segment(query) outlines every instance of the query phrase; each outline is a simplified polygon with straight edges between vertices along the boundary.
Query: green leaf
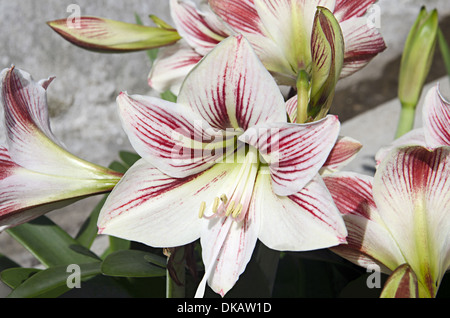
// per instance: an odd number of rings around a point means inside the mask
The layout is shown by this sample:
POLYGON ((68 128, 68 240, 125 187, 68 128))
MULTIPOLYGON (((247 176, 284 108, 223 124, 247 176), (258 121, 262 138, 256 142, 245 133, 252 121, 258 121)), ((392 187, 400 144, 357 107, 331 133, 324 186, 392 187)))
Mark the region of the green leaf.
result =
MULTIPOLYGON (((37 272, 21 284, 8 295, 9 298, 25 298, 48 297, 57 297, 70 290, 67 284, 71 274, 66 265, 62 265, 53 267, 37 272)), ((100 274, 101 262, 92 262, 94 263, 80 264, 80 278, 81 280, 100 274)))
POLYGON ((168 101, 173 102, 175 103, 177 100, 177 96, 170 91, 169 90, 164 92, 160 94, 161 98, 168 101))
POLYGON ((105 259, 102 264, 101 270, 104 275, 119 277, 151 277, 166 276, 166 259, 160 256, 148 253, 148 252, 133 250, 121 250, 109 254, 105 259))
POLYGON ((110 164, 109 168, 117 172, 122 173, 124 174, 127 170, 127 167, 124 166, 124 164, 117 161, 115 161, 110 164))
POLYGON ((75 238, 81 245, 87 248, 91 247, 95 239, 98 235, 98 231, 97 222, 99 213, 105 202, 108 196, 109 195, 105 195, 99 202, 92 211, 89 216, 83 224, 79 230, 75 238))
POLYGON ((25 281, 35 274, 41 271, 40 269, 33 268, 29 268, 15 267, 17 268, 13 268, 7 269, 1 272, 0 277, 1 279, 5 284, 13 289, 17 288, 20 285, 25 281))
POLYGON ((119 154, 119 156, 123 162, 125 167, 129 168, 137 161, 141 158, 138 154, 130 152, 124 151, 120 151, 119 154))
POLYGON ((450 49, 443 33, 441 29, 439 29, 438 32, 438 41, 441 55, 445 64, 446 70, 449 77, 450 75, 450 49))
POLYGON ((99 260, 98 256, 82 245, 61 228, 44 215, 38 218, 29 222, 7 230, 10 235, 30 252, 44 265, 48 267, 61 265, 89 263, 95 260, 99 260))

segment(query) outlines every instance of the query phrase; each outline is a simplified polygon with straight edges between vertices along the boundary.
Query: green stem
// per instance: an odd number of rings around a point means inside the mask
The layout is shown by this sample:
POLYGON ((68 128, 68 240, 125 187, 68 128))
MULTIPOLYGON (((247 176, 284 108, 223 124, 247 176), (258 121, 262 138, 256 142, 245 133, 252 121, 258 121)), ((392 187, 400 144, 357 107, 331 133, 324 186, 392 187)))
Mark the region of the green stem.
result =
POLYGON ((395 138, 396 139, 402 136, 413 129, 414 125, 416 108, 415 105, 412 105, 402 104, 401 111, 396 133, 395 138))
POLYGON ((298 99, 297 106, 297 116, 296 123, 306 123, 308 119, 309 92, 310 90, 309 75, 303 70, 301 70, 298 75, 296 84, 297 88, 297 95, 298 99))
POLYGON ((178 281, 182 284, 179 285, 173 280, 168 270, 166 270, 166 298, 185 298, 185 286, 186 282, 185 277, 185 266, 186 262, 184 256, 184 247, 179 247, 176 251, 171 257, 174 257, 171 261, 173 268, 174 273, 177 275, 178 281))

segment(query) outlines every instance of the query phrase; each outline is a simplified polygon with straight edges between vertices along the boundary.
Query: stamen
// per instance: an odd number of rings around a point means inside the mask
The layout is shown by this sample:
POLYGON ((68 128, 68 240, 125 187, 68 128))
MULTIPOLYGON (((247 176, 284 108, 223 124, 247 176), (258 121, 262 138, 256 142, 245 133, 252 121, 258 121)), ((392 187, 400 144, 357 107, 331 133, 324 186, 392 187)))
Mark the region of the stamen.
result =
POLYGON ((219 204, 220 203, 220 199, 217 197, 215 197, 213 207, 212 209, 213 213, 217 213, 219 204))
POLYGON ((225 215, 228 216, 232 213, 234 208, 235 202, 233 201, 231 201, 227 208, 225 215))
POLYGON ((234 210, 232 214, 232 217, 235 218, 242 212, 243 206, 240 202, 237 207, 234 210))
POLYGON ((221 201, 225 204, 227 204, 228 200, 227 196, 224 194, 222 194, 220 198, 221 201))
POLYGON ((206 208, 206 202, 202 201, 200 206, 199 213, 199 218, 203 218, 204 213, 206 208))

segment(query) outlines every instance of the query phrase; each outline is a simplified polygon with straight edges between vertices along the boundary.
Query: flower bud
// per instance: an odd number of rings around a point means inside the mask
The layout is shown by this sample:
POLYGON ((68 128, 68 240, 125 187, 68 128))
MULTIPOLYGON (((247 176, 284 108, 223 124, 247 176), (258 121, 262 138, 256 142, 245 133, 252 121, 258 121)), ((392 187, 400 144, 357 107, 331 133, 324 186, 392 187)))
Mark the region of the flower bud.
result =
MULTIPOLYGON (((96 17, 89 17, 80 17, 78 23, 74 24, 69 24, 66 19, 62 19, 46 22, 51 28, 65 39, 73 44, 85 49, 105 53, 113 53, 130 52, 150 49, 170 45, 181 39, 177 31, 168 27, 167 24, 158 24, 159 27, 151 27, 96 17)), ((157 22, 163 22, 158 19, 157 22)))
POLYGON ((435 49, 437 40, 438 26, 438 14, 437 9, 427 13, 427 9, 423 6, 410 32, 406 41, 401 62, 399 81, 398 96, 403 106, 415 109, 421 95, 424 83, 429 72, 435 49))

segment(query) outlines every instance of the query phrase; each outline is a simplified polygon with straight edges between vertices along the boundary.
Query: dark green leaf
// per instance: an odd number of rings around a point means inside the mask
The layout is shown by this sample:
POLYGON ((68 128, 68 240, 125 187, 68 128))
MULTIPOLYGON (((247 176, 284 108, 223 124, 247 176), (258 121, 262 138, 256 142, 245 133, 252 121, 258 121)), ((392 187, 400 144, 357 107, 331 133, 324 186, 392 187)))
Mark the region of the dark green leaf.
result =
MULTIPOLYGON (((11 292, 8 296, 10 298, 24 298, 47 297, 57 297, 71 289, 68 285, 68 281, 70 281, 72 272, 68 268, 66 265, 52 267, 38 272, 37 272, 11 292)), ((81 264, 79 265, 80 273, 80 279, 82 280, 91 277, 100 273, 100 262, 92 262, 94 263, 81 264)))
POLYGON ((119 250, 121 251, 114 252, 108 255, 102 263, 102 273, 109 276, 124 277, 149 277, 166 276, 166 259, 160 256, 141 251, 133 250, 119 250))
POLYGON ((33 268, 29 268, 15 267, 17 268, 13 268, 7 269, 1 272, 0 276, 2 281, 8 286, 12 288, 16 288, 25 281, 35 274, 41 271, 40 269, 33 268))
POLYGON ((92 211, 89 216, 83 224, 80 229, 75 238, 82 245, 87 248, 90 248, 95 239, 98 235, 98 231, 97 222, 99 213, 105 202, 108 196, 109 195, 105 195, 99 202, 96 206, 92 211))
POLYGON ((130 152, 124 151, 120 151, 119 154, 119 156, 123 162, 125 167, 129 168, 137 161, 141 158, 138 154, 130 152))
POLYGON ((48 267, 61 265, 89 263, 100 258, 82 245, 61 228, 44 215, 38 218, 29 222, 7 230, 12 237, 31 252, 42 264, 48 267))
POLYGON ((124 164, 117 161, 115 161, 110 164, 109 168, 117 172, 122 173, 124 174, 127 170, 128 169, 124 164))

